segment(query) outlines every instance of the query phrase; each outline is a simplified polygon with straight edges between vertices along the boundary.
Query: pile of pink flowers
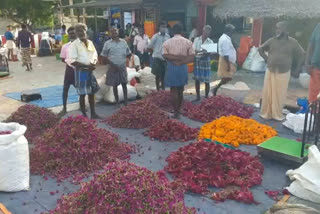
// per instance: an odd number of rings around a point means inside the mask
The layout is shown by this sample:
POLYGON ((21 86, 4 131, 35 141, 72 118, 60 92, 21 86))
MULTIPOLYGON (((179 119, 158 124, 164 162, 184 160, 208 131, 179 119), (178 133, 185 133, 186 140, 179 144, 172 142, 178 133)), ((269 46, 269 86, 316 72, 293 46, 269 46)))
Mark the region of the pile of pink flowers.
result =
POLYGON ((172 190, 171 184, 165 176, 163 172, 156 173, 128 162, 119 161, 109 163, 105 166, 103 172, 97 173, 90 182, 82 184, 80 190, 67 196, 63 196, 58 202, 57 207, 48 213, 70 214, 99 213, 103 214, 110 213, 119 213, 134 214, 138 213, 151 214, 155 213, 190 214, 196 213, 195 209, 186 207, 184 203, 183 192, 178 190, 172 190))
POLYGON ((48 129, 53 127, 58 124, 60 118, 51 111, 45 108, 43 108, 33 105, 28 105, 30 104, 22 106, 19 109, 11 115, 5 122, 14 122, 18 123, 27 127, 27 132, 26 130, 25 136, 28 140, 30 143, 34 143, 35 139, 40 136, 48 129))
POLYGON ((157 123, 168 119, 168 115, 163 111, 153 104, 149 102, 143 100, 131 104, 122 108, 114 114, 106 119, 105 122, 115 128, 141 129, 149 127, 157 123))
POLYGON ((65 118, 60 124, 46 132, 42 137, 38 138, 35 146, 31 151, 31 172, 35 174, 48 174, 60 181, 70 177, 76 182, 89 175, 97 170, 101 170, 105 164, 116 159, 120 159, 124 160, 130 158, 129 153, 132 152, 132 147, 119 141, 119 136, 112 133, 104 129, 98 128, 95 122, 82 116, 65 118))
POLYGON ((144 135, 148 136, 152 139, 156 139, 162 141, 180 141, 184 142, 196 139, 198 135, 199 131, 200 130, 196 128, 192 128, 188 126, 183 123, 176 120, 170 119, 157 124, 153 126, 144 133, 144 135))
POLYGON ((242 201, 248 203, 255 203, 251 194, 247 194, 250 188, 256 185, 260 185, 262 181, 262 176, 264 169, 262 164, 257 157, 253 157, 249 153, 238 150, 230 149, 210 142, 200 141, 180 148, 177 152, 171 153, 167 160, 168 164, 165 168, 165 170, 173 175, 176 180, 184 185, 186 189, 199 194, 210 194, 208 187, 210 186, 220 188, 224 188, 230 186, 238 186, 237 192, 232 192, 223 199, 222 194, 215 193, 212 198, 216 200, 232 199, 242 201))
POLYGON ((183 112, 182 110, 183 115, 191 119, 198 121, 207 123, 219 118, 223 116, 231 116, 229 115, 237 116, 243 118, 250 118, 255 110, 251 107, 248 107, 236 101, 231 98, 222 96, 216 96, 204 100, 201 104, 196 105, 189 102, 185 102, 183 106, 183 112))

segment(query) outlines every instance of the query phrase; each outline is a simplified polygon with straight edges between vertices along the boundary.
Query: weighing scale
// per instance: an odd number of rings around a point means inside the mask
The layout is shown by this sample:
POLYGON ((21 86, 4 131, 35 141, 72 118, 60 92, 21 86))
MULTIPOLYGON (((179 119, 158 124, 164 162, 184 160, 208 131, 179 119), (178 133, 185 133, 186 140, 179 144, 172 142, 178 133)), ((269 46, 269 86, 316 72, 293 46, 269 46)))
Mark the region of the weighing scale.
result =
POLYGON ((304 131, 303 130, 302 142, 300 142, 279 137, 274 137, 262 143, 257 146, 258 150, 258 154, 262 156, 262 157, 274 159, 282 161, 290 162, 294 162, 300 164, 304 163, 308 157, 308 149, 312 144, 317 145, 319 140, 320 128, 320 100, 319 100, 309 105, 305 118, 304 131))

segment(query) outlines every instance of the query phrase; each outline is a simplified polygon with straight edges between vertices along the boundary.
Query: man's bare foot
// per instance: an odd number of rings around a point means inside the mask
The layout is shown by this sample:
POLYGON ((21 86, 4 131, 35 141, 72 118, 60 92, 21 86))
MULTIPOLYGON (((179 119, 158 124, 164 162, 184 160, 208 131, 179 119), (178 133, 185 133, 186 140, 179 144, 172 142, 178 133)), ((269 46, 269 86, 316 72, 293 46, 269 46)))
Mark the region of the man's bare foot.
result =
POLYGON ((171 117, 174 119, 180 119, 181 118, 180 113, 173 113, 175 114, 171 117))
POLYGON ((95 113, 93 114, 91 114, 91 119, 102 119, 102 117, 101 117, 95 113))
POLYGON ((67 112, 66 109, 63 109, 59 114, 58 112, 58 116, 62 117, 66 115, 67 112))

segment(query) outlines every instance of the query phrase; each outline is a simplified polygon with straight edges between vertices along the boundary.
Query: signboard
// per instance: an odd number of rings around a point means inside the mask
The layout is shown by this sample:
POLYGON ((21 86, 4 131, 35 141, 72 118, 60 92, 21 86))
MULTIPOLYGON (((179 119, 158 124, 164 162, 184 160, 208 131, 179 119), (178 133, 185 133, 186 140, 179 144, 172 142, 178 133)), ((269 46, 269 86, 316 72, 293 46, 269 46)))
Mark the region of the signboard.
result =
POLYGON ((108 10, 104 11, 103 10, 103 15, 104 19, 109 19, 110 13, 110 11, 108 10))
POLYGON ((116 25, 116 26, 120 25, 121 21, 121 9, 117 7, 112 7, 110 11, 111 11, 111 25, 116 25))

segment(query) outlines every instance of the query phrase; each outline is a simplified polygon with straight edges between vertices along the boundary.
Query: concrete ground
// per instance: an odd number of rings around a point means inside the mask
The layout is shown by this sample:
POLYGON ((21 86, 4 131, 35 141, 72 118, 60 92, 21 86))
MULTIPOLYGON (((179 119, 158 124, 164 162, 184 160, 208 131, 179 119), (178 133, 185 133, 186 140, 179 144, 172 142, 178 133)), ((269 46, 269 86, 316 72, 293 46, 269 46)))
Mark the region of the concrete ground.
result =
MULTIPOLYGON (((208 198, 193 194, 185 194, 185 201, 188 206, 198 207, 199 213, 207 213, 230 214, 239 213, 254 214, 265 213, 275 202, 263 193, 268 190, 280 190, 289 185, 290 182, 285 174, 288 169, 295 168, 283 163, 261 158, 265 168, 262 185, 252 188, 253 193, 256 200, 259 204, 255 205, 248 205, 232 201, 227 201, 223 203, 216 203, 208 198)), ((51 179, 46 180, 40 176, 35 175, 31 175, 31 190, 15 193, 6 193, 0 192, 0 203, 3 203, 13 214, 27 214, 44 212, 55 208, 57 199, 63 194, 67 194, 76 191, 79 187, 66 181, 60 184, 51 179), (60 192, 52 196, 50 192, 58 190, 60 192)), ((64 65, 56 60, 52 57, 34 58, 34 71, 30 72, 25 72, 18 63, 11 63, 12 78, 0 80, 1 94, 56 85, 62 85, 64 70, 64 65)), ((172 143, 153 141, 143 135, 144 130, 113 129, 105 124, 99 123, 99 126, 119 134, 123 142, 127 138, 134 144, 142 146, 141 152, 145 152, 142 154, 132 154, 130 161, 134 163, 154 171, 162 170, 166 164, 165 160, 168 155, 187 143, 172 142, 172 143), (151 151, 147 150, 151 146, 151 151)), ((234 81, 243 81, 247 83, 252 90, 246 100, 249 103, 255 103, 259 102, 263 79, 263 75, 259 74, 250 74, 242 71, 237 73, 234 81)), ((0 95, 0 116, 6 118, 22 104, 19 102, 6 98, 0 95)), ((290 85, 289 94, 289 102, 293 103, 297 96, 306 96, 306 91, 300 88, 296 81, 292 81, 290 85)), ((275 126, 280 136, 292 139, 296 139, 300 137, 284 127, 279 123, 270 121, 270 125, 275 126)), ((101 116, 106 117, 117 111, 113 105, 97 104, 97 111, 101 116)), ((187 119, 182 117, 182 121, 186 124, 193 127, 200 127, 204 124, 187 119)), ((249 152, 253 155, 257 155, 257 150, 255 146, 240 146, 241 150, 249 152)), ((76 114, 80 114, 77 104, 69 107, 70 111, 67 116, 76 114)), ((258 108, 252 118, 262 123, 267 122, 258 117, 258 108)), ((97 70, 97 76, 103 75, 104 71, 104 66, 99 66, 97 70)), ((192 79, 187 89, 187 93, 194 93, 192 79)), ((193 99, 193 96, 188 95, 187 99, 193 99)))
MULTIPOLYGON (((65 65, 60 61, 56 60, 55 57, 34 57, 33 62, 34 68, 32 72, 27 72, 24 67, 22 67, 20 62, 10 62, 10 68, 11 74, 9 78, 4 79, 0 79, 0 121, 6 118, 19 107, 24 104, 22 103, 3 96, 5 93, 14 92, 21 92, 21 91, 34 89, 63 84, 64 70, 65 65)), ((244 102, 250 104, 259 103, 261 96, 264 75, 262 74, 252 73, 241 70, 236 73, 236 74, 232 83, 239 81, 245 82, 251 89, 250 93, 246 98, 244 102)), ((291 105, 295 105, 297 97, 306 97, 308 93, 308 90, 302 88, 296 79, 292 79, 289 86, 287 104, 291 105)), ((194 82, 192 79, 192 75, 190 73, 189 84, 186 88, 186 93, 190 93, 195 94, 194 86, 194 82)), ((105 66, 102 65, 97 67, 95 72, 97 79, 105 73, 105 66)), ((69 110, 79 109, 78 104, 69 105, 69 110)), ((60 111, 61 107, 51 109, 56 112, 60 111)), ((214 74, 213 80, 217 80, 216 74, 214 74)), ((204 85, 202 84, 201 88, 203 94, 204 85)))

